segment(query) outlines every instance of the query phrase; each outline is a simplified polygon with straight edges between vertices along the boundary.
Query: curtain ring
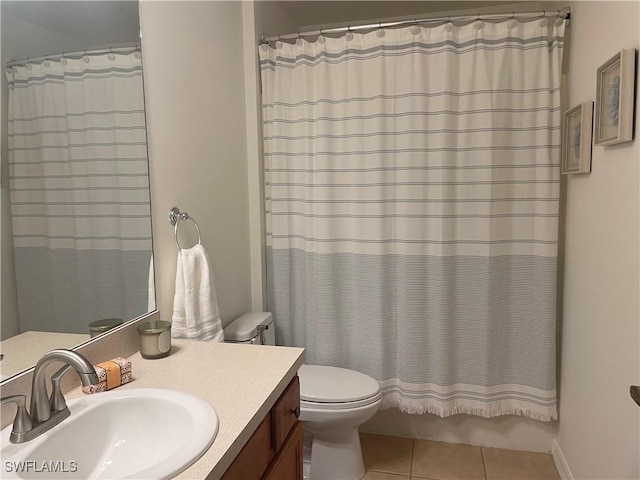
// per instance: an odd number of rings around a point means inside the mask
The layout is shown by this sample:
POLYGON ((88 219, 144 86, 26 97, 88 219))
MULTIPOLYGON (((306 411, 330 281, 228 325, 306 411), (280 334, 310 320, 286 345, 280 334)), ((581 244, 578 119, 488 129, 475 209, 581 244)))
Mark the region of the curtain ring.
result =
POLYGON ((539 23, 540 27, 546 27, 549 23, 549 22, 546 16, 546 11, 543 11, 543 13, 541 17, 540 16, 540 21, 539 23))
POLYGON ((414 23, 412 27, 411 28, 411 33, 415 35, 419 34, 420 32, 420 28, 418 25, 417 19, 414 18, 414 23))
POLYGON ((347 26, 347 33, 345 36, 346 40, 349 41, 353 40, 353 34, 351 31, 351 26, 347 26))
POLYGON ((476 30, 479 30, 483 28, 484 27, 484 23, 480 18, 480 14, 477 14, 477 16, 476 20, 473 25, 476 30))

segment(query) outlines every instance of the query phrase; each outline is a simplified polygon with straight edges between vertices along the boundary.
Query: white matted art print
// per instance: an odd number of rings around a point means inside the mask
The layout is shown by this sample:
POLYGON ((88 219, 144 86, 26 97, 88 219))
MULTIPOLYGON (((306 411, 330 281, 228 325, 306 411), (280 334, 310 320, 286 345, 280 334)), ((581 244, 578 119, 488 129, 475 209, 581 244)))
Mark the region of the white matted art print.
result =
POLYGON ((597 85, 595 123, 595 145, 612 145, 633 140, 635 73, 636 49, 623 49, 597 69, 597 85))
POLYGON ((564 117, 564 126, 562 144, 562 163, 561 174, 584 173, 591 173, 591 149, 593 118, 593 102, 585 102, 565 112, 564 117))

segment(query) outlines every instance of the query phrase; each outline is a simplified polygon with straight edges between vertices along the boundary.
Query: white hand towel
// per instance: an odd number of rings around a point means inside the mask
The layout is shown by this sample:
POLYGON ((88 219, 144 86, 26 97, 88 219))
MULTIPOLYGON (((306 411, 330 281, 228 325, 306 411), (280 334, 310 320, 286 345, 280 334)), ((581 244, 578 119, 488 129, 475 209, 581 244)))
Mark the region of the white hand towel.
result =
POLYGON ((181 249, 178 254, 175 291, 171 332, 173 337, 195 339, 206 341, 212 340, 222 342, 224 338, 217 300, 214 281, 206 251, 200 243, 189 249, 181 249))

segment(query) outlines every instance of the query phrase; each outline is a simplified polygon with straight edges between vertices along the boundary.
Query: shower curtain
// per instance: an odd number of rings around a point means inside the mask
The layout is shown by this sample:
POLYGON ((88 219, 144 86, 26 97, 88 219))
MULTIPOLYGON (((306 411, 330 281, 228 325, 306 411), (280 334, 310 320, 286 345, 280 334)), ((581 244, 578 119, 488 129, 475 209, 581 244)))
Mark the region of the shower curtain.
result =
POLYGON ((9 143, 10 190, 20 331, 39 330, 63 332, 89 333, 87 323, 100 318, 133 318, 147 311, 151 241, 150 207, 141 54, 133 51, 129 53, 111 53, 96 55, 77 55, 7 68, 9 95, 8 139, 9 143))
POLYGON ((266 197, 268 307, 274 314, 280 344, 306 347, 306 362, 351 368, 369 374, 382 383, 383 408, 396 407, 408 413, 430 413, 445 416, 462 413, 489 417, 514 413, 545 421, 556 419, 555 354, 556 276, 560 140, 560 82, 564 21, 555 18, 524 22, 473 22, 465 25, 413 26, 344 36, 259 47, 263 93, 264 152, 266 197))

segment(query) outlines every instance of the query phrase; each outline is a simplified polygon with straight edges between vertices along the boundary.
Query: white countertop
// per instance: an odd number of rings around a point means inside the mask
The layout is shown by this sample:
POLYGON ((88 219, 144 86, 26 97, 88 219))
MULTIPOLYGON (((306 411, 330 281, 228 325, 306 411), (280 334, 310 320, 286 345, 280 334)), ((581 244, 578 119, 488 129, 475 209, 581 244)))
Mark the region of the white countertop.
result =
MULTIPOLYGON (((117 388, 121 389, 140 388, 169 388, 192 394, 209 402, 215 408, 219 421, 219 429, 213 444, 203 456, 174 479, 204 479, 212 472, 211 478, 220 478, 237 455, 294 376, 303 361, 304 349, 298 348, 218 343, 172 339, 172 354, 162 359, 149 360, 143 359, 138 352, 130 358, 135 381, 117 388)), ((68 399, 83 395, 78 387, 68 394, 68 399)))

